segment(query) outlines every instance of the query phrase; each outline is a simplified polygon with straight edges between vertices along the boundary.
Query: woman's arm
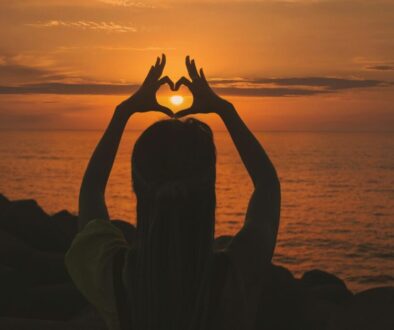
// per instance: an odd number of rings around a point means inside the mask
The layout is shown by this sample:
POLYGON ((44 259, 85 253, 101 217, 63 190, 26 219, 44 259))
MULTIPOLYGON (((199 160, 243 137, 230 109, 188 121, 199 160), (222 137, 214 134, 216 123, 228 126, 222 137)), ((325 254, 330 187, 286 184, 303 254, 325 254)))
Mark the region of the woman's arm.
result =
POLYGON ((275 168, 264 149, 239 116, 233 106, 229 106, 218 113, 224 122, 229 132, 254 185, 254 191, 249 202, 244 224, 241 230, 234 238, 230 247, 234 253, 238 255, 237 259, 242 263, 242 267, 246 270, 250 268, 252 273, 257 269, 261 269, 266 263, 271 261, 276 243, 276 239, 278 231, 280 215, 280 201, 281 197, 280 184, 275 168))
POLYGON ((225 124, 239 153, 244 164, 252 180, 255 187, 262 185, 275 185, 279 184, 278 178, 274 167, 267 154, 264 150, 260 143, 255 137, 242 120, 232 105, 229 104, 224 107, 218 113, 225 124))
POLYGON ((104 219, 108 221, 109 217, 105 201, 105 191, 108 180, 123 133, 127 123, 132 114, 136 112, 146 112, 151 110, 160 111, 170 116, 174 115, 171 110, 158 104, 156 98, 156 92, 162 84, 168 83, 172 89, 173 85, 170 79, 166 77, 159 79, 163 72, 166 61, 164 54, 161 60, 158 58, 155 65, 152 66, 144 82, 139 90, 128 99, 123 102, 117 107, 111 120, 105 132, 97 146, 89 162, 82 181, 79 198, 79 226, 81 230, 89 221, 96 219, 104 219))
POLYGON ((79 196, 79 225, 81 230, 90 220, 97 219, 102 219, 109 220, 109 217, 105 201, 105 191, 107 183, 121 139, 123 133, 128 119, 116 110, 105 132, 97 146, 89 162, 83 178, 79 196))
POLYGON ((275 246, 280 214, 280 184, 275 168, 261 145, 239 116, 232 104, 216 95, 209 86, 202 69, 198 72, 194 62, 187 57, 186 64, 191 80, 183 77, 176 83, 176 88, 183 84, 190 88, 194 98, 194 102, 190 108, 179 112, 175 115, 179 117, 191 114, 200 113, 217 113, 223 120, 231 136, 245 166, 254 184, 254 191, 249 203, 244 225, 240 231, 234 238, 229 249, 231 253, 235 258, 240 266, 241 272, 247 273, 248 278, 254 274, 261 273, 257 270, 264 268, 271 260, 275 246))

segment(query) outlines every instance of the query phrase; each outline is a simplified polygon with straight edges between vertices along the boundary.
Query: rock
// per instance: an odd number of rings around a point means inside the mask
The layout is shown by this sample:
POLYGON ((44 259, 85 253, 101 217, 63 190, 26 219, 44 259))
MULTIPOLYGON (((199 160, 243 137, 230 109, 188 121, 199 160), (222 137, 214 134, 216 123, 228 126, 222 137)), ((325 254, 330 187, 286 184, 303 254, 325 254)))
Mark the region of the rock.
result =
POLYGON ((3 212, 0 217, 0 229, 9 233, 21 239, 26 243, 33 247, 43 251, 55 251, 64 252, 68 249, 69 243, 65 236, 61 231, 59 227, 52 221, 50 216, 43 211, 34 200, 20 200, 18 201, 13 201, 3 212))
POLYGON ((352 297, 352 293, 347 288, 343 281, 329 273, 318 270, 315 270, 305 273, 301 280, 295 279, 289 270, 283 267, 273 265, 262 292, 262 296, 259 308, 258 319, 258 329, 267 329, 284 330, 291 329, 314 330, 325 329, 330 318, 337 310, 340 305, 352 297))
POLYGON ((11 203, 4 195, 0 194, 0 215, 8 208, 11 203))
POLYGON ((338 304, 343 302, 352 297, 352 293, 347 287, 344 281, 334 275, 324 271, 315 269, 304 273, 301 279, 301 283, 306 290, 309 296, 311 296, 316 299, 327 301, 334 304, 338 304))
POLYGON ((0 265, 3 267, 8 267, 15 270, 20 280, 20 285, 25 285, 29 283, 28 285, 58 283, 69 282, 70 280, 65 268, 64 261, 64 255, 61 253, 45 252, 34 249, 24 243, 21 239, 1 230, 0 231, 0 265))
POLYGON ((12 267, 6 266, 0 264, 0 316, 7 307, 9 303, 13 296, 21 294, 28 286, 30 283, 25 281, 25 276, 18 271, 12 267))
POLYGON ((394 329, 394 287, 382 287, 380 288, 374 288, 355 294, 347 303, 343 304, 331 318, 328 324, 327 330, 390 330, 394 329))
POLYGON ((321 270, 315 269, 304 273, 299 283, 301 294, 299 303, 301 307, 300 312, 304 321, 304 328, 309 329, 326 329, 328 321, 337 310, 341 304, 345 303, 352 297, 352 293, 346 286, 345 282, 333 274, 321 270))
POLYGON ((302 282, 309 287, 313 287, 323 285, 333 285, 341 287, 345 289, 347 289, 346 285, 343 280, 332 274, 318 269, 313 269, 315 270, 308 271, 304 273, 301 279, 302 282))
POLYGON ((65 242, 65 247, 67 250, 78 231, 78 216, 72 214, 66 210, 62 210, 62 211, 56 213, 51 216, 51 219, 53 223, 57 226, 60 231, 64 236, 65 242))
POLYGON ((43 320, 39 320, 19 318, 0 318, 0 329, 15 330, 107 330, 106 325, 101 321, 61 321, 43 320))
POLYGON ((37 319, 44 320, 70 320, 75 315, 86 309, 89 304, 79 291, 70 283, 64 283, 66 284, 53 285, 49 285, 29 288, 17 293, 11 297, 6 307, 0 311, 2 317, 37 319))
POLYGON ((9 233, 2 230, 0 230, 0 265, 7 266, 19 269, 25 265, 28 261, 31 255, 32 251, 31 247, 24 243, 25 242, 9 233))
POLYGON ((273 329, 277 330, 300 329, 306 330, 305 329, 299 310, 300 310, 300 306, 299 302, 301 293, 296 280, 289 270, 280 266, 272 265, 264 275, 263 285, 257 316, 256 329, 273 329))

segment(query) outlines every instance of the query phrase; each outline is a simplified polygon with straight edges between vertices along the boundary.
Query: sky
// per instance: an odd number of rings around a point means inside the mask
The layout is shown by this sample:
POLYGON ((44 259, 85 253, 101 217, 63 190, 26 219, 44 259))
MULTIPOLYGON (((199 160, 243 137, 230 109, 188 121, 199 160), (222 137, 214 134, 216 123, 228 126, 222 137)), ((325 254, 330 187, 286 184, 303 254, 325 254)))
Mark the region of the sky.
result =
MULTIPOLYGON (((0 129, 101 129, 105 127, 117 104, 137 89, 156 57, 163 53, 167 54, 167 66, 164 73, 175 81, 187 74, 184 63, 185 55, 194 57, 198 67, 203 67, 209 81, 217 93, 234 104, 242 117, 253 130, 287 130, 394 131, 394 0, 211 0, 199 1, 177 0, 168 1, 96 0, 0 0, 0 129)), ((159 113, 137 114, 130 121, 128 129, 141 129, 154 120, 162 118, 159 113)), ((174 93, 164 86, 158 93, 159 102, 169 106, 168 99, 174 93)), ((216 115, 202 117, 217 130, 223 127, 216 115)), ((176 111, 192 102, 190 92, 184 88, 178 92, 186 98, 186 104, 172 108, 176 111)))

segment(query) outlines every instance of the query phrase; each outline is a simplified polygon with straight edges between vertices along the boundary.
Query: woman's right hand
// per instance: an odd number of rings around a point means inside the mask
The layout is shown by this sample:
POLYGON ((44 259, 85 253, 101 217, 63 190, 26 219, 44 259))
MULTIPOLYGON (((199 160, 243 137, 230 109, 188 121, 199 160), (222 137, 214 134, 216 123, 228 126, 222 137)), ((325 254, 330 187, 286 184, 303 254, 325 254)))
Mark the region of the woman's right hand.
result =
POLYGON ((186 56, 186 65, 191 81, 185 77, 181 77, 175 85, 175 90, 178 90, 181 85, 187 86, 193 95, 193 103, 190 108, 185 109, 175 113, 175 117, 180 118, 191 114, 210 113, 215 113, 220 114, 228 109, 232 107, 231 103, 218 96, 210 87, 206 79, 202 67, 198 73, 194 60, 190 61, 190 57, 186 56))

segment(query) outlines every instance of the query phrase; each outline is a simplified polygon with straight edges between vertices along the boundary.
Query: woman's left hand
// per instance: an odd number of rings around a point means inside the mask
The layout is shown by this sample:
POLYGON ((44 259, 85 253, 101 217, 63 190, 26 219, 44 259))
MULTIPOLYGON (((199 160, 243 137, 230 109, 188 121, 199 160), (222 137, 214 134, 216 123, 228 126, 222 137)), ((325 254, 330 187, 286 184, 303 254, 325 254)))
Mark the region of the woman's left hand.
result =
POLYGON ((138 112, 157 111, 162 112, 172 117, 175 114, 168 108, 159 104, 156 98, 156 93, 161 86, 162 85, 167 83, 173 91, 174 89, 174 84, 171 79, 167 76, 160 78, 163 72, 166 62, 166 57, 163 53, 161 60, 158 56, 155 66, 152 66, 148 74, 140 88, 129 98, 117 106, 116 110, 129 118, 133 113, 138 112))

